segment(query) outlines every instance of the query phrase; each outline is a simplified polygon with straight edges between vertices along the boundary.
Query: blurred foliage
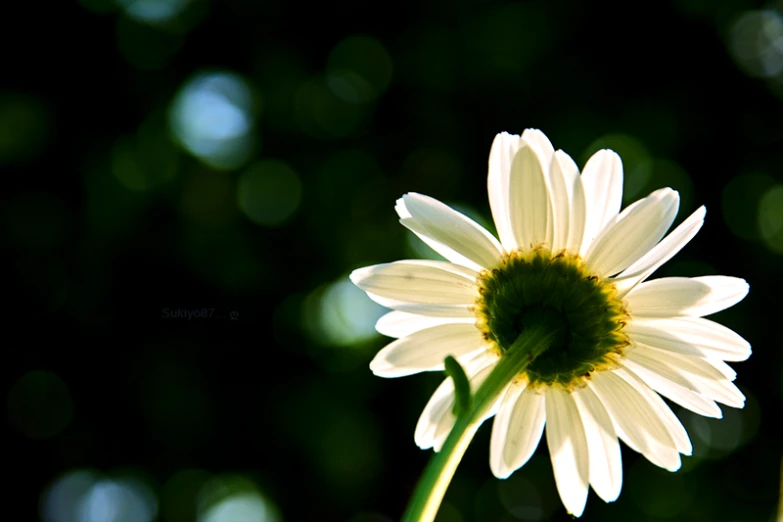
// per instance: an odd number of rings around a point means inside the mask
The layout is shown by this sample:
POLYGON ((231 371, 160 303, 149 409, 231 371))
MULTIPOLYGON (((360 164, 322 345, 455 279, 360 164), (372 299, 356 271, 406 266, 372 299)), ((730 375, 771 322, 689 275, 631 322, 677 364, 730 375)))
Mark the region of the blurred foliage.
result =
MULTIPOLYGON (((781 338, 771 324, 779 308, 783 244, 783 2, 680 0, 632 15, 626 4, 600 7, 579 2, 407 2, 379 5, 236 0, 84 0, 49 4, 17 3, 5 22, 35 28, 28 39, 7 42, 0 96, 0 160, 5 185, 0 198, 10 315, 4 372, 13 492, 6 500, 7 512, 51 522, 317 521, 388 522, 398 518, 429 455, 414 447, 413 432, 419 413, 443 374, 386 381, 372 376, 366 364, 385 342, 372 328, 383 311, 346 280, 351 268, 408 257, 438 257, 398 224, 393 202, 405 192, 421 192, 450 203, 492 229, 486 196, 486 160, 495 133, 538 127, 581 164, 598 148, 614 148, 625 161, 625 204, 665 185, 682 194, 679 221, 703 203, 708 209, 705 228, 658 276, 727 273, 750 281, 750 297, 718 319, 750 340, 756 353, 738 368, 737 382, 749 399, 744 410, 725 408, 723 420, 704 419, 677 409, 693 440, 694 452, 676 475, 660 470, 624 447, 624 489, 618 501, 608 506, 591 494, 583 521, 772 521, 775 516, 783 445, 775 422, 783 412, 781 338)), ((569 520, 558 499, 545 446, 506 482, 492 478, 488 464, 489 426, 483 427, 464 459, 438 518, 439 522, 569 520)))

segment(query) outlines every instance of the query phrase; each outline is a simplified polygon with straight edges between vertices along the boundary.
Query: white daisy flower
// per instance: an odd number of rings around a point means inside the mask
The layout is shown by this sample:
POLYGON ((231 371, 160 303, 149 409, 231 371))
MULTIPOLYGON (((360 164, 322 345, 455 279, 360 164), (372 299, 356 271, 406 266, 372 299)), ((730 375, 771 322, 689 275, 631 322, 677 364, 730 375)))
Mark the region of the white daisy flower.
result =
MULTIPOLYGON (((490 204, 499 240, 471 219, 430 197, 409 192, 395 206, 403 224, 447 261, 406 260, 357 269, 350 278, 374 300, 393 310, 378 321, 378 332, 397 339, 379 352, 369 366, 378 377, 400 377, 426 371, 443 371, 446 356, 458 359, 475 390, 527 326, 545 321, 559 330, 549 349, 509 382, 485 417, 494 416, 490 449, 490 468, 497 478, 506 478, 531 458, 545 430, 557 488, 567 511, 576 516, 583 514, 589 486, 607 503, 617 499, 623 482, 619 439, 656 465, 673 472, 681 467, 680 454, 691 455, 689 436, 662 396, 698 414, 719 419, 723 415, 717 403, 741 409, 745 397, 733 383, 736 373, 723 361, 744 361, 752 353, 749 343, 733 331, 704 317, 738 303, 749 291, 743 279, 723 276, 645 280, 692 239, 704 223, 705 207, 699 208, 671 233, 666 235, 679 209, 679 193, 669 188, 660 189, 620 211, 623 175, 620 156, 606 149, 592 155, 581 174, 570 156, 553 147, 542 131, 528 129, 520 136, 501 133, 495 139, 490 152, 488 186, 490 204)), ((427 404, 414 431, 418 447, 439 451, 455 422, 453 380, 445 379, 427 404)))

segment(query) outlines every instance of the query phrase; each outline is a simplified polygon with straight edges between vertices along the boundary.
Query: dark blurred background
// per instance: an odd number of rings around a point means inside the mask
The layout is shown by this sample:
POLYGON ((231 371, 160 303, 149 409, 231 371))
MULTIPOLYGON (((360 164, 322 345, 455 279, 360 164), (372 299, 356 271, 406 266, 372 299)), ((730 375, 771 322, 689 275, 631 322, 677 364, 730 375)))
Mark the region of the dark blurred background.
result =
MULTIPOLYGON (((664 185, 681 191, 680 221, 703 203, 709 209, 702 233, 655 276, 721 274, 745 277, 752 288, 746 301, 715 317, 751 341, 755 354, 735 366, 747 403, 744 411, 725 408, 723 420, 705 419, 675 407, 693 441, 694 453, 677 473, 662 471, 623 446, 625 487, 618 501, 608 505, 591 493, 582 521, 774 521, 780 484, 782 400, 780 309, 783 213, 783 2, 685 0, 659 5, 596 5, 579 2, 472 2, 302 3, 277 0, 82 0, 77 2, 21 3, 5 8, 0 24, 4 50, 0 88, 0 154, 6 338, 2 368, 6 415, 4 519, 56 522, 283 522, 318 521, 387 522, 398 519, 431 453, 417 449, 412 435, 419 414, 443 375, 431 374, 388 380, 372 376, 367 363, 388 340, 374 333, 374 322, 384 311, 348 282, 347 275, 358 266, 434 254, 396 222, 394 199, 411 190, 444 200, 492 229, 486 194, 487 157, 495 133, 538 127, 582 165, 593 151, 612 147, 624 160, 626 204, 664 185)), ((545 443, 528 464, 504 482, 492 477, 488 463, 490 423, 480 429, 445 499, 438 522, 570 520, 558 498, 545 443)))

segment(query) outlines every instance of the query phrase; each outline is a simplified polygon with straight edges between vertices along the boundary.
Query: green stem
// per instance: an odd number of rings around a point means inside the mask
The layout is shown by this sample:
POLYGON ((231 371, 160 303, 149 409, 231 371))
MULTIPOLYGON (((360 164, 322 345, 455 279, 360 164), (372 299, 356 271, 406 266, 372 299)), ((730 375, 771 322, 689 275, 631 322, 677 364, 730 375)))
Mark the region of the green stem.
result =
POLYGON ((460 461, 487 412, 513 378, 525 369, 535 358, 548 349, 550 343, 556 332, 544 325, 540 327, 526 329, 497 363, 487 378, 479 387, 472 400, 470 409, 459 417, 439 452, 433 456, 419 482, 401 522, 430 522, 434 520, 446 491, 460 461))
POLYGON ((780 484, 779 497, 779 501, 777 518, 777 522, 783 522, 783 457, 781 460, 780 484))

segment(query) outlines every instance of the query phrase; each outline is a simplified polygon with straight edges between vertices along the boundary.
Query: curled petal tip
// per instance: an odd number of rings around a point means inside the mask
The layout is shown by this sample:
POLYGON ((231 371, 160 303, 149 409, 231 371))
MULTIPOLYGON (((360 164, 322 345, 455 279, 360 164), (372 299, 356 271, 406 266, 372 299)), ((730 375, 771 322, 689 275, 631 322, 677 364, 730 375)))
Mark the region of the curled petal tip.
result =
POLYGON ((670 187, 664 187, 655 192, 659 192, 663 194, 675 194, 679 196, 679 192, 676 190, 670 187))
POLYGON ((350 281, 357 286, 359 286, 360 281, 366 277, 368 271, 366 267, 353 270, 349 276, 350 281))
POLYGON ((395 206, 395 210, 401 219, 411 218, 412 216, 408 210, 403 196, 397 200, 395 206))
POLYGON ((393 378, 400 377, 405 375, 403 372, 402 376, 399 371, 384 361, 378 361, 374 360, 370 363, 369 367, 372 372, 376 377, 385 378, 393 378))

